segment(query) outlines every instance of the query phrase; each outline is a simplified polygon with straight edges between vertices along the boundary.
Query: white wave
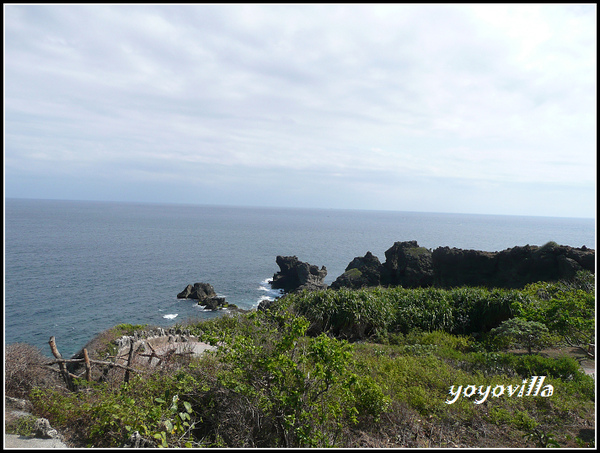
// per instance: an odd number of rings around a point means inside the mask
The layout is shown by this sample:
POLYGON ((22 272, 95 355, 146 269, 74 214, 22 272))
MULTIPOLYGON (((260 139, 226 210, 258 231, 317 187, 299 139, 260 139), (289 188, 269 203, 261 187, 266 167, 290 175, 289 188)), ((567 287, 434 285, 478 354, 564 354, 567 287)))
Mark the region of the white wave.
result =
POLYGON ((283 295, 283 290, 281 289, 273 289, 271 286, 272 278, 268 278, 262 281, 261 282, 259 288, 257 288, 258 290, 267 292, 269 295, 268 297, 272 299, 273 298, 279 297, 283 295))
POLYGON ((167 315, 163 315, 163 318, 169 319, 173 319, 177 317, 179 315, 177 314, 165 314, 167 315))
POLYGON ((267 291, 272 291, 271 284, 272 279, 270 278, 268 278, 260 282, 260 286, 257 288, 258 290, 267 291))
POLYGON ((284 295, 284 291, 281 289, 273 289, 271 286, 272 278, 268 278, 261 281, 260 285, 257 290, 266 292, 266 294, 261 295, 255 303, 254 306, 258 306, 261 302, 265 300, 272 301, 284 295))
POLYGON ((274 300, 274 298, 269 296, 263 295, 265 296, 261 296, 258 300, 258 303, 262 302, 264 300, 270 300, 270 301, 274 300))

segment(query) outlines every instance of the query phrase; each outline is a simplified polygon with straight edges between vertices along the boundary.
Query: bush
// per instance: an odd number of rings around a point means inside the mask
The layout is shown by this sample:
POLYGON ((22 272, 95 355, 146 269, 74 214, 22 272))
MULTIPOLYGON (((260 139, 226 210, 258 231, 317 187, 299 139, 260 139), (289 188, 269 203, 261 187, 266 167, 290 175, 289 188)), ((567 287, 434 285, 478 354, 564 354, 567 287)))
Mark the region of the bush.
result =
MULTIPOLYGON (((256 330, 242 335, 237 334, 225 339, 217 354, 224 366, 218 376, 218 385, 228 397, 212 401, 222 407, 217 411, 222 413, 224 401, 243 401, 236 406, 236 417, 229 417, 228 427, 219 427, 219 431, 204 431, 203 435, 213 438, 214 443, 220 437, 226 446, 267 447, 321 447, 334 446, 339 442, 343 425, 355 424, 363 417, 379 417, 387 406, 387 401, 378 385, 373 381, 352 372, 352 347, 347 342, 334 339, 322 334, 312 338, 304 336, 309 324, 305 318, 289 313, 264 313, 256 317, 256 330), (232 423, 239 425, 233 430, 232 423)), ((203 418, 213 418, 207 413, 203 418)))
POLYGON ((528 378, 534 375, 558 378, 564 381, 579 380, 584 379, 585 375, 576 360, 567 357, 555 358, 549 358, 538 355, 517 355, 506 353, 483 352, 481 353, 471 353, 464 357, 469 366, 465 367, 470 371, 480 371, 487 375, 500 375, 504 374, 508 376, 515 374, 523 378, 528 378))
POLYGON ((276 305, 290 307, 310 321, 309 334, 316 335, 322 332, 327 332, 339 338, 354 340, 376 337, 385 342, 390 340, 394 334, 401 333, 405 334, 414 330, 431 331, 436 330, 465 335, 483 332, 498 326, 502 322, 512 317, 513 313, 512 306, 523 299, 522 293, 516 290, 491 290, 484 288, 459 288, 450 290, 437 288, 422 288, 408 289, 400 287, 385 288, 378 287, 353 290, 345 288, 336 291, 331 289, 320 291, 291 294, 277 301, 276 305))
POLYGON ((516 315, 528 321, 538 322, 547 326, 550 332, 561 336, 568 345, 587 349, 587 345, 593 341, 595 333, 595 296, 593 286, 589 285, 589 279, 586 273, 580 273, 575 281, 550 283, 542 282, 529 285, 523 291, 531 297, 522 303, 514 305, 516 315))
POLYGON ((544 357, 537 355, 517 356, 519 355, 506 355, 506 360, 519 375, 523 377, 529 377, 534 375, 541 376, 545 376, 562 379, 564 381, 576 380, 580 379, 585 375, 581 369, 577 361, 568 357, 562 357, 557 359, 544 357))
POLYGON ((322 332, 328 332, 339 338, 354 340, 361 339, 386 332, 394 319, 394 300, 387 297, 387 291, 380 288, 374 288, 362 290, 351 290, 344 288, 337 291, 331 289, 320 291, 292 294, 285 297, 286 303, 294 308, 300 315, 305 317, 310 323, 308 334, 317 335, 322 332))
POLYGON ((61 385, 61 381, 53 371, 44 367, 44 363, 49 363, 50 359, 44 356, 39 348, 25 343, 15 343, 5 346, 5 394, 17 398, 27 398, 32 390, 37 387, 53 387, 61 385))
MULTIPOLYGON (((484 349, 502 347, 500 337, 484 331, 498 326, 515 312, 529 325, 536 325, 538 308, 547 317, 562 296, 576 317, 589 316, 590 294, 578 287, 538 284, 527 291, 476 288, 436 289, 375 288, 291 294, 277 300, 266 310, 218 317, 190 325, 188 330, 219 348, 180 367, 165 367, 132 377, 128 384, 94 384, 77 393, 37 390, 29 391, 36 415, 45 417, 71 441, 78 439, 77 446, 120 447, 135 430, 156 446, 180 447, 291 448, 305 447, 508 446, 522 445, 521 433, 511 437, 510 431, 485 427, 481 409, 488 407, 490 421, 531 430, 527 415, 545 429, 549 425, 566 435, 565 420, 573 421, 573 428, 593 424, 594 380, 582 373, 576 360, 489 352, 484 349), (493 385, 536 375, 562 380, 552 398, 502 398, 477 406, 464 397, 450 407, 446 403, 450 386, 460 384, 493 385), (387 344, 364 341, 348 343, 371 336, 387 344)), ((96 343, 104 348, 110 338, 130 328, 121 324, 96 343)), ((558 318, 544 321, 546 327, 560 328, 561 311, 558 318)))
POLYGON ((491 334, 507 338, 510 346, 523 347, 527 348, 529 354, 531 354, 533 349, 540 349, 551 344, 551 340, 548 329, 545 325, 538 322, 529 321, 519 318, 513 318, 503 322, 499 327, 492 329, 491 334))
POLYGON ((462 287, 449 290, 449 296, 452 302, 455 323, 451 333, 462 334, 483 333, 498 326, 504 321, 510 319, 513 315, 512 305, 522 300, 523 296, 521 292, 517 290, 499 289, 491 289, 475 287, 462 287))
POLYGON ((441 330, 448 331, 452 331, 454 324, 453 311, 448 291, 434 288, 427 288, 425 289, 401 290, 391 290, 391 296, 397 302, 396 316, 393 328, 405 334, 415 329, 425 331, 441 330))

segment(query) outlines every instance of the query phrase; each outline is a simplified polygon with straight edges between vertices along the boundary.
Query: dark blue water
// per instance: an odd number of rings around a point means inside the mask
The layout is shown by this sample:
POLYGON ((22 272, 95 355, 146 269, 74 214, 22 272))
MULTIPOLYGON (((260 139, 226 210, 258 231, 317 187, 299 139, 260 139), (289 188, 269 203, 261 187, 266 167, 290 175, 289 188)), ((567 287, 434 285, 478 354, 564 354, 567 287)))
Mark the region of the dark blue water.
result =
POLYGON ((218 294, 242 308, 255 308, 263 297, 273 297, 267 282, 279 269, 275 261, 277 255, 296 255, 300 260, 328 268, 327 284, 342 274, 351 260, 370 251, 385 262, 384 252, 397 241, 415 240, 427 249, 441 246, 497 251, 518 245, 542 245, 551 240, 563 245, 595 247, 595 219, 583 219, 366 211, 222 207, 209 206, 7 199, 5 203, 5 344, 25 342, 38 346, 49 355, 48 338, 54 335, 63 356, 71 356, 96 334, 119 323, 146 324, 167 327, 191 317, 199 318, 219 315, 205 310, 190 300, 179 300, 175 297, 188 283, 205 282, 212 284, 218 294))

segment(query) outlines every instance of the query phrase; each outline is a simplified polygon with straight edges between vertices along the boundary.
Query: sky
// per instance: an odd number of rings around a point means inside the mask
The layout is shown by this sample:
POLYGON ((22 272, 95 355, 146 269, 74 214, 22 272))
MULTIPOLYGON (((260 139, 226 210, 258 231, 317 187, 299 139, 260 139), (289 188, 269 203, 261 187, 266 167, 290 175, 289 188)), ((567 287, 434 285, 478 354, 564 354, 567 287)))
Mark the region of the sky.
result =
POLYGON ((4 5, 4 197, 321 208, 522 215, 596 218, 597 30, 595 4, 472 5, 468 4, 336 4, 272 5, 251 4, 141 5, 99 4, 80 5, 4 5))

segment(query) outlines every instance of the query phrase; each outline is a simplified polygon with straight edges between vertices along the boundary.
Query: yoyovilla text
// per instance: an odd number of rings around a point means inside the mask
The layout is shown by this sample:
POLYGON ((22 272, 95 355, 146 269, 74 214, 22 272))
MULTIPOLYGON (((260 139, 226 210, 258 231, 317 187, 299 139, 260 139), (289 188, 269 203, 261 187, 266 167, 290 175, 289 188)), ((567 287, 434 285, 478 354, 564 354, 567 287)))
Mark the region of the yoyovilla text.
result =
POLYGON ((489 398, 487 397, 498 398, 503 396, 514 397, 548 397, 552 396, 554 389, 552 385, 548 384, 542 387, 546 376, 532 376, 530 381, 525 378, 520 385, 506 385, 498 384, 494 386, 483 386, 469 385, 462 387, 464 385, 452 386, 449 391, 450 399, 445 401, 448 405, 456 402, 461 395, 465 398, 475 398, 473 402, 476 404, 481 404, 489 398))

